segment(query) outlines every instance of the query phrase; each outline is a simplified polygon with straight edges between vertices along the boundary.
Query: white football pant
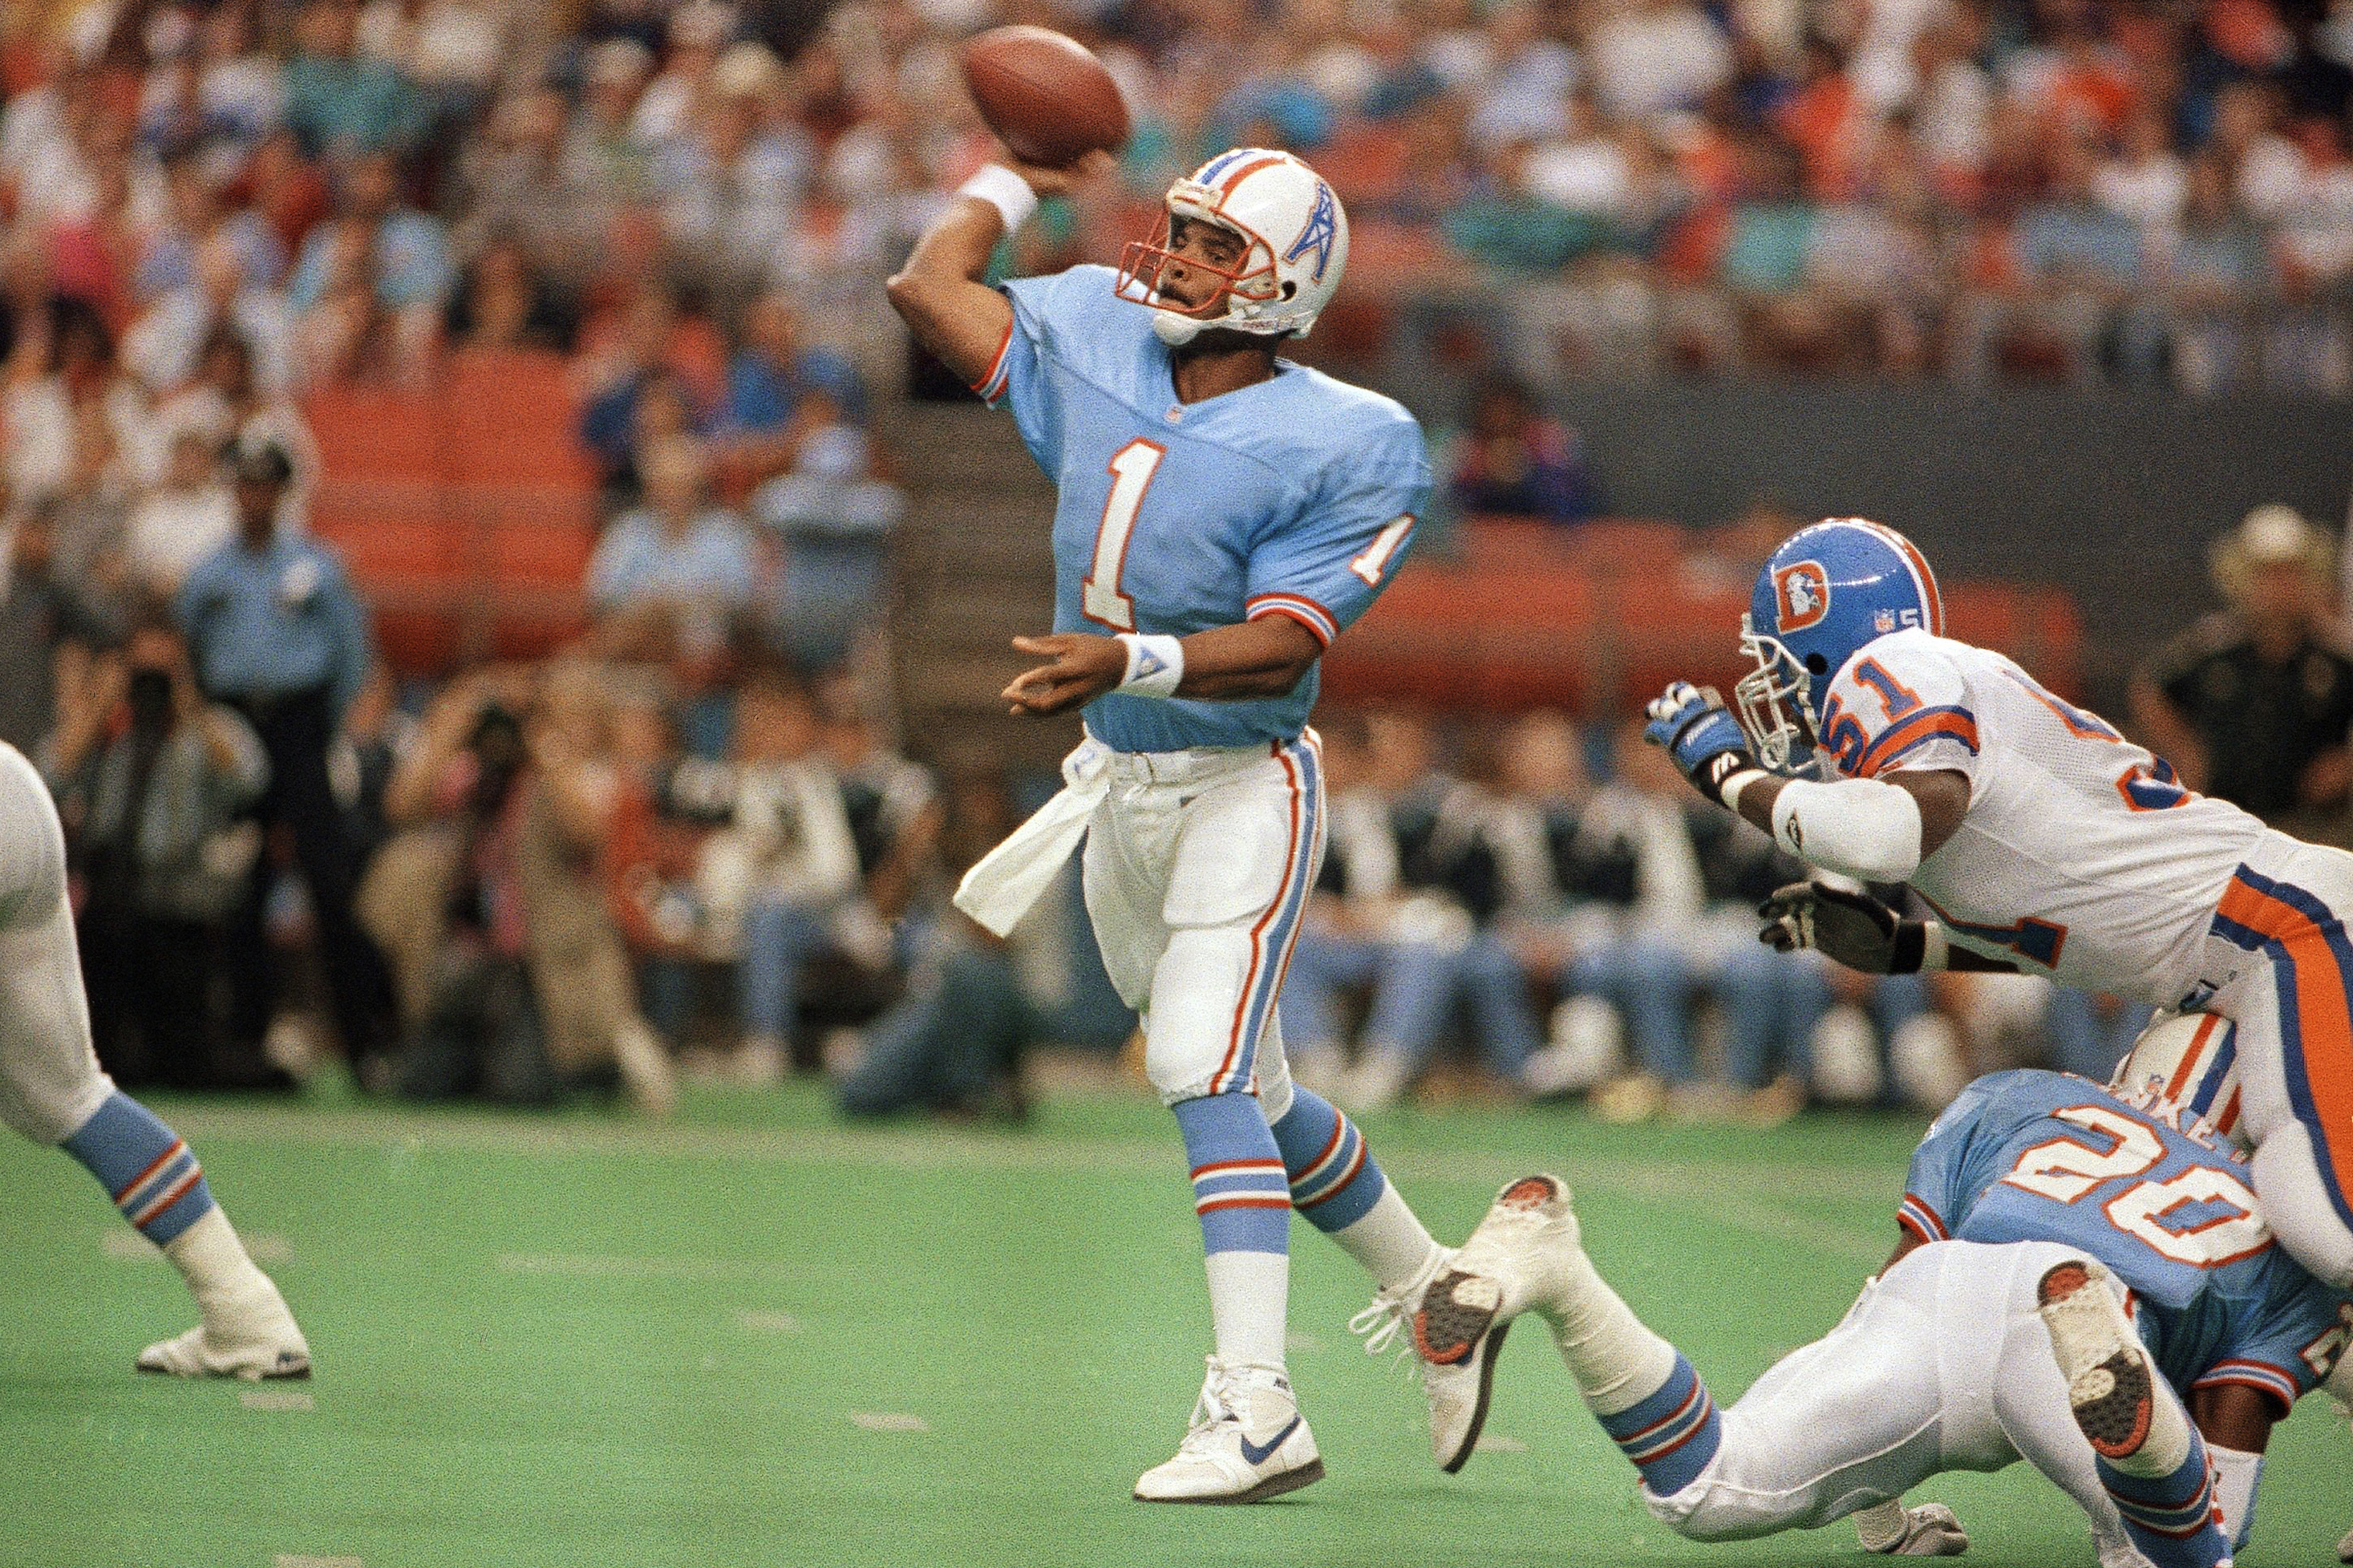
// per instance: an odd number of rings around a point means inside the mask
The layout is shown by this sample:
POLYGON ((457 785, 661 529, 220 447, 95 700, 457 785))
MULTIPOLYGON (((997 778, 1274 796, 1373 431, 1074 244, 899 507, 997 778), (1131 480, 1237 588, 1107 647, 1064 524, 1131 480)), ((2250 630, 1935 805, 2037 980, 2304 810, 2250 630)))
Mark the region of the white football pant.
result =
POLYGON ((61 824, 48 788, 33 767, 16 748, 0 743, 0 1120, 37 1143, 54 1146, 80 1128, 114 1091, 94 1052, 67 889, 65 844, 61 824))
POLYGON ((2045 1242, 1992 1245, 1951 1241, 1922 1245, 1871 1284, 1831 1334, 1783 1358, 1722 1414, 1721 1448, 1698 1478, 1669 1498, 1643 1497, 1651 1512, 1683 1536, 1725 1542, 1821 1526, 1904 1493, 1941 1471, 1997 1471, 2023 1457, 2084 1507, 2096 1532, 2122 1542, 2123 1523, 2098 1480, 2093 1449, 2077 1426, 2038 1306, 2037 1283, 2051 1266, 2082 1255, 2045 1242))
POLYGON ((1273 1006, 1324 850, 1324 782, 1319 742, 1311 729, 1290 745, 1113 755, 1109 791, 1090 820, 1082 860, 1084 897, 1109 978, 1124 1001, 1144 1015, 1146 1075, 1166 1104, 1224 1092, 1256 1092, 1270 1123, 1286 1111, 1292 1094, 1273 1006))

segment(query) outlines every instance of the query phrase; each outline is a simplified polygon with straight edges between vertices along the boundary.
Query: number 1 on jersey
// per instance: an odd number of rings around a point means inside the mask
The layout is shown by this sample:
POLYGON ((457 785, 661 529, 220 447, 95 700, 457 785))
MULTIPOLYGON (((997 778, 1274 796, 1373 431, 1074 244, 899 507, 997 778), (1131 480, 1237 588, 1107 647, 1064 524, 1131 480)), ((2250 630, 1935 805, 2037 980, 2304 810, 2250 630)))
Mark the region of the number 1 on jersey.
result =
POLYGON ((1136 626, 1133 598, 1120 589, 1125 556, 1144 497, 1167 450, 1163 445, 1139 437, 1114 452, 1107 466, 1113 481, 1104 505, 1089 575, 1082 584, 1082 609, 1086 618, 1119 631, 1133 632, 1136 626))

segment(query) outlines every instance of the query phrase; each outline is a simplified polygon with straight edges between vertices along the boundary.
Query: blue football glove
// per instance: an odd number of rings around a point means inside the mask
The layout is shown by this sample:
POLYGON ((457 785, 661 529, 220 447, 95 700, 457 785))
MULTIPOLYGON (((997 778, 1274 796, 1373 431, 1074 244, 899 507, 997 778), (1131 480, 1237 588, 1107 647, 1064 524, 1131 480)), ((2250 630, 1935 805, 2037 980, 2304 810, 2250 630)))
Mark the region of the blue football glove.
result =
POLYGON ((1664 749, 1696 789, 1708 799, 1729 809, 1726 788, 1745 776, 1763 772, 1750 748, 1745 732, 1715 689, 1677 682, 1648 705, 1645 738, 1664 749))

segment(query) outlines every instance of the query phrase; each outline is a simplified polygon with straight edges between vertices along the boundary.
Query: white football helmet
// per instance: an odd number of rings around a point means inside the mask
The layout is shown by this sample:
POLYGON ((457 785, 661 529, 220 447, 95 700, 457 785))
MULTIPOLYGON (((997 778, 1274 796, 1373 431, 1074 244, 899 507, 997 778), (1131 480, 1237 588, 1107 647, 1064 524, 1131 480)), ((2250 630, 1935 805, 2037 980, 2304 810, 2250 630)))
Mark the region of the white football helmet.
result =
POLYGON ((2120 1097, 2135 1103, 2161 1103, 2186 1110, 2203 1119, 2215 1134, 2242 1149, 2249 1147, 2242 1118, 2242 1089, 2235 1042, 2236 1023, 2215 1013, 2166 1013, 2155 1018, 2119 1064, 2107 1086, 2120 1097))
POLYGON ((1155 237, 1126 246, 1115 286, 1121 297, 1155 307, 1155 333, 1173 347, 1188 342, 1205 329, 1224 328, 1267 336, 1304 337, 1338 287, 1347 259, 1349 238, 1346 216, 1332 188, 1307 164, 1282 151, 1241 147, 1220 154, 1169 186, 1155 237), (1214 224, 1236 232, 1250 243, 1245 258, 1231 272, 1173 253, 1171 221, 1177 217, 1214 224), (1158 281, 1171 262, 1220 279, 1220 287, 1202 305, 1189 309, 1162 296, 1158 281))

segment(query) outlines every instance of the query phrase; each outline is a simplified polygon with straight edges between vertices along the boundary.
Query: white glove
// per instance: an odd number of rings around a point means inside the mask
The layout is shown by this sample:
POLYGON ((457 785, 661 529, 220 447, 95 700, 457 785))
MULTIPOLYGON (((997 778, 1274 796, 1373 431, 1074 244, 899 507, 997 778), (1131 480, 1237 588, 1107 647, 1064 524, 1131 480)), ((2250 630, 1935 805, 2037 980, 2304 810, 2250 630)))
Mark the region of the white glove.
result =
POLYGON ((1968 1539, 1949 1506, 1929 1503, 1906 1510, 1899 1500, 1892 1500, 1852 1515, 1859 1540, 1864 1550, 1878 1554, 1919 1557, 1957 1556, 1967 1551, 1968 1539))

